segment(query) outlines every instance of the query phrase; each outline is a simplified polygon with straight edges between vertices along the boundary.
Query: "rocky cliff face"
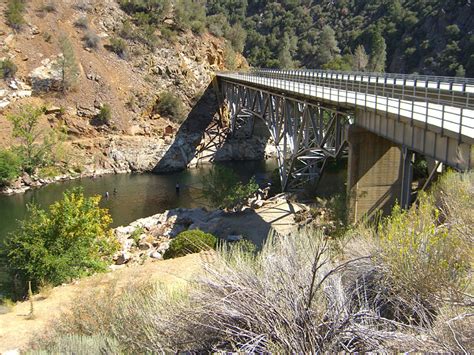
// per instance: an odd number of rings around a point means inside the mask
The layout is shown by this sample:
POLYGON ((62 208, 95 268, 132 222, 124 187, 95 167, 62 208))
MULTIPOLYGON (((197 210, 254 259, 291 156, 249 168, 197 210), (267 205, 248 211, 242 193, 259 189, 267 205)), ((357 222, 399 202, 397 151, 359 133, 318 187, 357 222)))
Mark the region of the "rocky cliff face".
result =
MULTIPOLYGON (((128 17, 113 0, 67 1, 55 2, 54 11, 45 11, 43 0, 30 0, 24 15, 26 23, 19 32, 15 32, 5 24, 5 20, 0 17, 0 45, 2 52, 0 59, 10 59, 18 68, 15 78, 0 81, 0 148, 11 145, 11 128, 4 116, 27 104, 48 106, 57 114, 44 116, 43 125, 52 127, 65 124, 68 135, 68 144, 84 165, 86 170, 125 171, 148 171, 157 166, 169 147, 178 144, 185 150, 189 142, 198 144, 201 136, 190 131, 188 137, 174 136, 179 130, 180 123, 159 114, 157 105, 163 92, 172 92, 184 105, 185 117, 197 105, 216 71, 225 69, 224 41, 208 34, 196 35, 189 31, 181 33, 173 42, 157 33, 160 43, 153 51, 138 41, 126 40, 128 59, 123 59, 110 50, 110 44, 128 17), (61 92, 61 74, 58 62, 61 57, 59 42, 61 36, 69 38, 80 74, 72 90, 65 93, 61 92), (107 125, 94 119, 105 104, 111 106, 111 116, 107 125), (87 40, 93 33, 98 43, 96 48, 89 48, 87 40)), ((206 112, 193 118, 199 120, 204 116, 205 125, 212 121, 212 113, 206 112)), ((5 3, 0 5, 0 14, 4 13, 5 3)), ((245 60, 239 56, 238 61, 245 66, 245 60)))

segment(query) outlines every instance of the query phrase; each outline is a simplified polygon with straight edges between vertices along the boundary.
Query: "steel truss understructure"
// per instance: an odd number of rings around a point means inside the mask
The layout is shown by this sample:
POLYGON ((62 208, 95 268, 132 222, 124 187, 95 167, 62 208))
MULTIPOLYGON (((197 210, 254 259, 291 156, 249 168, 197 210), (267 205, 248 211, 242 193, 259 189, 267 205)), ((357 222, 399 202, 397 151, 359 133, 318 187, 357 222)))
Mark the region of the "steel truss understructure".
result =
POLYGON ((336 159, 343 154, 347 145, 346 139, 347 132, 346 128, 348 124, 353 123, 353 113, 341 111, 336 108, 323 106, 318 102, 310 102, 248 86, 240 83, 232 82, 220 79, 220 90, 225 104, 229 106, 230 132, 235 137, 249 138, 253 133, 254 119, 260 119, 264 121, 269 130, 276 147, 280 178, 283 191, 300 191, 307 183, 317 184, 329 159, 336 159))

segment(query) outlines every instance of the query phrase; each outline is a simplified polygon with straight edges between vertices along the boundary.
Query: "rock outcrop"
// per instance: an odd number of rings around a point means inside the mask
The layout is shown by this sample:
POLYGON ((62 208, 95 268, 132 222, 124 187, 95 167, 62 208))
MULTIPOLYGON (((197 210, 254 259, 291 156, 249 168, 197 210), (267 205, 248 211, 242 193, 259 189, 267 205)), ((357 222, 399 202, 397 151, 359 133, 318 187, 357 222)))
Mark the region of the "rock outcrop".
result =
POLYGON ((51 91, 61 91, 63 86, 63 80, 61 70, 58 64, 58 58, 47 58, 42 61, 42 65, 34 69, 28 76, 28 80, 35 94, 43 93, 51 91))

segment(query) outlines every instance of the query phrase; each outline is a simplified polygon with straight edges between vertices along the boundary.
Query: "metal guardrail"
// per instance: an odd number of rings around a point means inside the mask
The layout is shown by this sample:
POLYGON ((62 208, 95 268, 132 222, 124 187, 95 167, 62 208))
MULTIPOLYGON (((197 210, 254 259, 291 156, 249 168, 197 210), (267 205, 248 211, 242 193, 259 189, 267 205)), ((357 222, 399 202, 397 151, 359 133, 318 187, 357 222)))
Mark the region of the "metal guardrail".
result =
POLYGON ((378 110, 408 118, 412 123, 419 122, 439 128, 443 134, 447 131, 452 132, 461 140, 462 136, 474 139, 474 79, 395 74, 356 72, 343 72, 312 70, 289 70, 255 69, 248 72, 228 73, 217 73, 221 77, 241 81, 300 95, 334 102, 378 110))

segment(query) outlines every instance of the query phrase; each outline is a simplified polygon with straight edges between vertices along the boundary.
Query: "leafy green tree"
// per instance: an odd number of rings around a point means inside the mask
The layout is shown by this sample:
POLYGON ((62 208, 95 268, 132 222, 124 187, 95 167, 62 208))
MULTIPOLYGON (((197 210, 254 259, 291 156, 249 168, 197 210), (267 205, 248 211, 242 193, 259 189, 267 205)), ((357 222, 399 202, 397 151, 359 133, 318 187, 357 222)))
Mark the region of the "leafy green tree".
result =
POLYGON ((18 156, 9 150, 2 149, 0 152, 0 186, 3 186, 7 184, 11 181, 18 177, 21 171, 21 162, 18 156))
POLYGON ((73 47, 67 35, 63 34, 59 39, 59 46, 61 55, 58 61, 57 66, 61 73, 62 87, 63 93, 73 88, 77 82, 80 74, 79 67, 76 60, 73 47))
POLYGON ((464 67, 461 65, 460 64, 456 70, 455 75, 457 77, 465 77, 466 72, 465 71, 464 67))
POLYGON ((241 24, 237 23, 232 26, 227 27, 227 29, 224 33, 225 38, 227 38, 231 43, 235 51, 242 53, 244 48, 247 34, 245 30, 243 28, 241 24))
POLYGON ((65 282, 69 282, 75 278, 106 270, 112 256, 119 248, 119 244, 109 227, 112 220, 107 210, 99 207, 101 196, 85 197, 81 188, 77 188, 65 192, 62 200, 56 202, 50 206, 48 211, 43 210, 34 205, 29 205, 29 217, 21 221, 17 230, 9 235, 5 242, 5 252, 8 262, 9 271, 21 282, 31 281, 35 289, 42 284, 58 285, 65 282))
POLYGON ((195 253, 205 250, 211 249, 215 249, 217 244, 217 239, 214 235, 197 230, 189 230, 178 234, 175 238, 171 240, 170 244, 169 249, 167 249, 163 256, 164 259, 168 259, 173 258, 184 256, 188 254, 195 253))
POLYGON ((205 27, 206 19, 206 11, 205 4, 204 0, 177 0, 174 4, 175 17, 176 25, 181 29, 185 30, 190 29, 196 33, 202 33, 205 27))
POLYGON ((203 192, 205 197, 214 205, 221 208, 231 209, 239 207, 258 190, 258 185, 253 177, 246 185, 239 181, 237 175, 230 169, 221 165, 215 165, 209 172, 207 175, 202 178, 203 192))
POLYGON ((19 113, 6 116, 13 126, 13 137, 19 139, 22 145, 14 147, 21 159, 23 170, 29 173, 33 173, 36 168, 46 165, 50 162, 52 148, 58 143, 59 139, 55 131, 51 131, 47 132, 41 129, 39 125, 41 117, 45 110, 45 107, 40 107, 24 106, 19 113))
POLYGON ((166 91, 161 93, 159 97, 159 101, 156 107, 156 109, 160 115, 166 116, 177 122, 182 122, 184 118, 184 107, 180 98, 168 91, 166 91))
POLYGON ((351 71, 353 66, 353 62, 352 64, 353 59, 352 55, 347 54, 349 55, 339 56, 338 56, 331 61, 323 65, 322 68, 326 70, 347 71, 351 71))
POLYGON ((377 72, 382 72, 385 70, 386 54, 386 43, 384 38, 379 27, 378 27, 372 31, 371 46, 371 50, 368 68, 370 71, 377 72))

